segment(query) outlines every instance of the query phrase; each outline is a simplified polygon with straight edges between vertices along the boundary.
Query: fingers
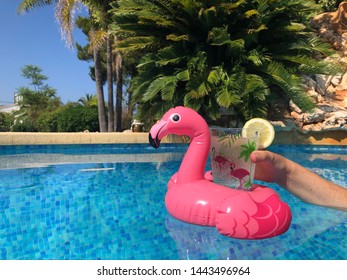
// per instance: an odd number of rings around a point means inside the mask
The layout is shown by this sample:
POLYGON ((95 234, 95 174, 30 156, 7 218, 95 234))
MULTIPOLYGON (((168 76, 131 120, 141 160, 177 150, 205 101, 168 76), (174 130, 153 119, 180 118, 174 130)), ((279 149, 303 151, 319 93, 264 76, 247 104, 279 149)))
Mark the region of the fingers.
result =
POLYGON ((272 153, 267 151, 264 151, 258 150, 253 152, 252 153, 250 157, 250 158, 253 163, 258 163, 267 160, 271 160, 272 156, 272 153))

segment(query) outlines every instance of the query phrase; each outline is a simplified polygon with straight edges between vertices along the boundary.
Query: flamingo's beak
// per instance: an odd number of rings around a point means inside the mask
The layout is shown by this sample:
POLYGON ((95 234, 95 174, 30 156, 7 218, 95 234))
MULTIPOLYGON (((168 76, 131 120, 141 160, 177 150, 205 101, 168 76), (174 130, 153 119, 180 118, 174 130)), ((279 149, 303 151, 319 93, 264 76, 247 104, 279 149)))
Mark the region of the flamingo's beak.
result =
POLYGON ((167 132, 165 128, 167 124, 167 121, 161 120, 151 127, 149 134, 149 142, 154 148, 158 148, 160 144, 161 139, 165 136, 166 136, 167 132))
POLYGON ((160 144, 160 141, 157 134, 154 139, 151 134, 150 132, 149 134, 149 143, 150 143, 152 147, 157 148, 158 148, 160 144))

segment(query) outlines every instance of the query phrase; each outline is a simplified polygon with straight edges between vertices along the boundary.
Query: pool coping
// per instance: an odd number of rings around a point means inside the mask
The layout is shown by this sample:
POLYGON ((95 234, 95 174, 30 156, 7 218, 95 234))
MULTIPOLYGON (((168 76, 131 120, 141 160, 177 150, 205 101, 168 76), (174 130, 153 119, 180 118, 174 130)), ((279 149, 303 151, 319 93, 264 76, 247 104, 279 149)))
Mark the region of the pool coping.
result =
POLYGON ((134 132, 128 133, 118 133, 114 132, 106 133, 86 133, 82 132, 72 133, 43 133, 21 132, 7 132, 3 133, 0 133, 0 145, 32 145, 39 144, 37 145, 48 144, 98 144, 102 143, 104 144, 113 143, 117 144, 124 143, 148 143, 148 133, 138 133, 134 132))
MULTIPOLYGON (((33 145, 56 144, 132 144, 148 143, 148 132, 118 132, 96 133, 86 132, 64 133, 53 133, 31 132, 0 132, 0 145, 33 145)), ((276 131, 276 136, 273 144, 306 144, 329 145, 347 145, 347 131, 333 131, 321 133, 300 134, 292 131, 276 131)), ((174 135, 169 135, 162 140, 163 143, 182 143, 190 141, 188 137, 182 137, 174 135)))

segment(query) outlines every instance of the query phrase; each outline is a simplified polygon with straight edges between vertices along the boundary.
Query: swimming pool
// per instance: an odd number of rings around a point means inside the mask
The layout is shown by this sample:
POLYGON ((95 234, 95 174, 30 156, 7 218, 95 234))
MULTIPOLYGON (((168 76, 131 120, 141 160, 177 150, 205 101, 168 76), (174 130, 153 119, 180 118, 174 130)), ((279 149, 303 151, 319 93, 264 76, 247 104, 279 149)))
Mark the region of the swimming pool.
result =
MULTIPOLYGON (((252 260, 287 259, 347 259, 347 213, 303 203, 276 185, 271 185, 292 208, 293 218, 290 229, 284 234, 274 238, 262 240, 240 240, 228 238, 219 234, 215 228, 192 225, 173 219, 166 211, 164 200, 167 183, 172 174, 177 171, 187 147, 185 144, 163 144, 157 151, 145 144, 109 145, 48 145, 26 146, 0 146, 0 259, 71 259, 114 259, 138 260, 153 259, 164 260, 187 259, 243 259, 252 260)), ((345 170, 347 159, 347 146, 272 145, 270 150, 281 154, 309 168, 320 175, 346 187, 347 177, 345 170)))

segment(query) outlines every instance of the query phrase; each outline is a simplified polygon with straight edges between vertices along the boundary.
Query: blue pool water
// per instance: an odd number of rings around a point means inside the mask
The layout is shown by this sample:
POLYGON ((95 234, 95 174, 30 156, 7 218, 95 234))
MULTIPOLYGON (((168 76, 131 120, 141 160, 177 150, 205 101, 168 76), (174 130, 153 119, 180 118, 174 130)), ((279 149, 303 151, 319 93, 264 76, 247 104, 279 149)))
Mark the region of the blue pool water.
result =
MULTIPOLYGON (((286 259, 347 259, 347 213, 303 203, 276 185, 271 185, 292 208, 293 218, 291 226, 287 233, 274 238, 254 241, 233 239, 220 235, 215 228, 192 225, 173 219, 166 211, 164 201, 167 183, 172 174, 176 172, 187 147, 185 144, 166 144, 155 150, 145 144, 141 145, 58 145, 36 146, 0 146, 0 259, 123 259, 130 260, 157 259, 161 260, 176 259, 247 259, 251 260, 286 259)), ((345 170, 347 159, 347 146, 279 146, 274 145, 269 149, 287 157, 309 168, 320 175, 341 185, 346 187, 347 177, 345 170)))

